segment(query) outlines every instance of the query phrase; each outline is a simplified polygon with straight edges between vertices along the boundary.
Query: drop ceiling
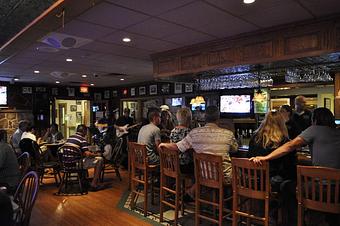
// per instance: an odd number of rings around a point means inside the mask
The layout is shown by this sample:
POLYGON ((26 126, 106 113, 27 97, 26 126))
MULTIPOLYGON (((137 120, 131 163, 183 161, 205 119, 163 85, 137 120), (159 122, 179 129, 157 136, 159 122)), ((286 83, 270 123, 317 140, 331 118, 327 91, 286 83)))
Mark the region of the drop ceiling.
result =
POLYGON ((65 24, 63 28, 61 19, 51 14, 45 24, 41 23, 27 31, 33 33, 29 35, 24 34, 0 52, 0 81, 10 81, 15 77, 19 78, 21 82, 55 84, 56 79, 63 85, 76 84, 73 82, 88 84, 93 83, 99 87, 117 86, 153 80, 153 67, 150 55, 155 53, 213 40, 275 26, 340 13, 340 4, 338 0, 258 0, 250 5, 243 4, 242 0, 170 0, 119 0, 89 1, 93 3, 89 7, 79 6, 84 1, 74 0, 71 7, 67 8, 70 1, 65 0, 65 24), (62 41, 55 38, 56 33, 71 37, 71 41, 77 42, 81 39, 89 40, 89 42, 76 48, 51 48, 54 41, 62 41), (50 44, 41 42, 42 38, 52 38, 50 44), (129 37, 132 41, 128 43, 121 42, 123 37, 129 37), (72 62, 66 62, 66 58, 72 58, 72 62), (34 70, 39 70, 40 74, 34 74, 34 70), (83 74, 88 76, 82 79, 83 74), (54 35, 48 35, 54 31, 54 35), (44 51, 36 50, 40 48, 44 51), (124 81, 119 80, 124 77, 124 81))

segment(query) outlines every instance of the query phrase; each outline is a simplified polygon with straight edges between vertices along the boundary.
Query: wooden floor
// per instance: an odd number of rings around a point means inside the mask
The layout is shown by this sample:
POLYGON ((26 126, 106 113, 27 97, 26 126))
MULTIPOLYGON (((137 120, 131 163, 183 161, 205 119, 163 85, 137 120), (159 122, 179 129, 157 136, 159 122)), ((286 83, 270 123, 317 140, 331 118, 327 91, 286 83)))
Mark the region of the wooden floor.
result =
POLYGON ((107 174, 104 184, 110 187, 104 190, 96 192, 91 192, 86 195, 80 196, 57 196, 53 195, 57 190, 56 186, 51 184, 53 184, 53 180, 48 179, 44 180, 45 185, 41 186, 39 192, 38 197, 33 210, 30 225, 33 226, 52 226, 56 225, 71 226, 92 226, 124 225, 122 226, 135 225, 141 226, 150 225, 142 220, 134 217, 116 207, 122 195, 127 189, 127 171, 121 171, 123 179, 121 183, 115 176, 115 174, 107 174))

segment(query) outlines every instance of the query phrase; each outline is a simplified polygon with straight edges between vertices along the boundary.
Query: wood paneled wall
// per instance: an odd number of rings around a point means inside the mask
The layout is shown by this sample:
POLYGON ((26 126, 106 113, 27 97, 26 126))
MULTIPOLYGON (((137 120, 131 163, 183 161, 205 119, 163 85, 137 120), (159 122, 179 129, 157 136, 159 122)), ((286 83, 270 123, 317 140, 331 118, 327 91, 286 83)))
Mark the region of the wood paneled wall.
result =
POLYGON ((155 77, 161 77, 192 73, 213 69, 248 64, 256 64, 297 58, 311 56, 334 52, 340 50, 340 15, 338 15, 317 20, 307 21, 263 30, 211 42, 202 43, 188 47, 164 52, 152 55, 155 77))

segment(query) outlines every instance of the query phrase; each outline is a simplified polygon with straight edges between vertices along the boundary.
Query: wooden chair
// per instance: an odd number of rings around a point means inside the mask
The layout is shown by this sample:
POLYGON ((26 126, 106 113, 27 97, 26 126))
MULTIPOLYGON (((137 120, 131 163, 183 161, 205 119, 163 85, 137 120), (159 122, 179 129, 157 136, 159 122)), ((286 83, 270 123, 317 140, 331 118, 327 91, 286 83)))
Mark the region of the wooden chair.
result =
POLYGON ((101 180, 103 183, 104 179, 104 174, 107 173, 116 173, 116 175, 120 181, 122 181, 121 174, 120 176, 119 168, 121 163, 122 153, 122 148, 123 138, 119 138, 113 148, 112 153, 112 157, 110 160, 106 160, 104 157, 104 163, 101 174, 101 180))
POLYGON ((44 177, 46 168, 47 169, 51 169, 53 170, 53 174, 55 181, 56 186, 58 186, 60 181, 59 166, 58 162, 54 161, 50 161, 48 162, 44 161, 44 160, 41 154, 41 150, 38 144, 34 141, 28 138, 25 138, 20 141, 19 145, 22 151, 28 152, 31 158, 30 157, 32 165, 31 163, 32 170, 33 170, 37 171, 40 179, 40 182, 42 185, 44 177))
POLYGON ((266 226, 270 225, 269 224, 269 204, 270 194, 269 171, 269 162, 263 162, 262 166, 258 166, 251 162, 246 158, 232 158, 233 180, 233 221, 232 225, 234 226, 238 225, 239 216, 245 217, 247 220, 247 225, 250 225, 250 221, 253 220, 261 222, 266 226), (243 202, 242 198, 248 201, 257 200, 264 200, 264 217, 260 216, 255 216, 255 214, 250 212, 249 202, 243 202), (246 206, 243 204, 248 204, 246 210, 240 208, 246 206))
POLYGON ((340 170, 336 169, 323 167, 303 166, 298 165, 297 168, 297 186, 298 208, 298 226, 302 226, 304 221, 304 210, 309 209, 329 213, 336 214, 340 214, 340 198, 339 194, 340 190, 340 170))
POLYGON ((154 179, 152 174, 158 169, 158 165, 149 165, 147 156, 147 152, 146 145, 140 144, 133 142, 129 142, 130 161, 131 167, 131 187, 132 197, 131 208, 134 208, 139 195, 144 196, 144 216, 147 216, 148 204, 148 195, 149 183, 151 186, 151 203, 154 204, 154 186, 153 181, 154 179), (139 191, 141 186, 143 186, 143 192, 139 191))
MULTIPOLYGON (((71 193, 69 193, 67 189, 75 180, 71 179, 75 178, 79 185, 80 193, 81 195, 86 194, 87 194, 87 192, 83 187, 83 180, 87 171, 83 169, 83 164, 81 150, 80 152, 79 148, 74 145, 68 144, 66 144, 59 148, 58 152, 58 156, 60 164, 60 170, 63 174, 63 176, 58 190, 57 195, 64 194, 69 194, 71 193), (63 188, 64 186, 64 190, 63 192, 63 188)), ((78 193, 76 193, 70 192, 72 193, 70 194, 76 194, 78 193)))
POLYGON ((160 169, 161 173, 160 184, 160 222, 164 221, 163 220, 164 205, 170 206, 171 208, 175 209, 174 225, 177 225, 178 217, 179 206, 181 207, 182 215, 184 214, 184 208, 183 195, 185 192, 185 176, 181 174, 180 170, 179 159, 179 152, 163 148, 160 152, 160 169), (175 204, 171 203, 166 199, 166 195, 170 193, 175 196, 175 204), (174 179, 174 184, 172 180, 170 185, 167 183, 169 179, 174 179), (175 190, 172 186, 175 185, 175 190))
POLYGON ((19 169, 21 174, 21 178, 23 178, 29 170, 30 166, 30 157, 28 152, 25 152, 23 153, 17 158, 19 166, 19 169))
POLYGON ((224 188, 230 187, 230 185, 223 185, 224 177, 222 163, 222 156, 212 154, 204 153, 194 153, 195 174, 196 190, 196 198, 195 203, 196 207, 195 216, 195 226, 199 225, 200 219, 204 219, 217 224, 221 226, 223 219, 230 216, 232 212, 230 209, 225 208, 225 202, 229 201, 233 198, 231 196, 224 199, 224 188), (201 196, 202 186, 213 190, 213 200, 211 201, 201 196), (213 207, 213 215, 211 216, 201 213, 201 204, 209 205, 213 207), (218 211, 218 219, 215 218, 216 212, 216 207, 218 211), (227 214, 224 215, 225 211, 227 214))
POLYGON ((14 195, 14 199, 13 200, 19 207, 15 214, 15 221, 17 225, 24 226, 28 226, 29 224, 30 219, 32 210, 36 199, 39 187, 39 178, 36 172, 32 171, 31 171, 25 175, 21 181, 14 195))

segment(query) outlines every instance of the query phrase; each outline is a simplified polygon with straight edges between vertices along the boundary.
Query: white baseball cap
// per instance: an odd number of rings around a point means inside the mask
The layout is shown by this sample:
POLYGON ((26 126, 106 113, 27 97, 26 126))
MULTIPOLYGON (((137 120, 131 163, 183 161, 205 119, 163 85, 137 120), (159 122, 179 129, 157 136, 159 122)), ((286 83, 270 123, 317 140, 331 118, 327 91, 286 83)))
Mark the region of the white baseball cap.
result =
POLYGON ((165 111, 170 109, 168 105, 161 105, 160 108, 162 111, 165 111))

